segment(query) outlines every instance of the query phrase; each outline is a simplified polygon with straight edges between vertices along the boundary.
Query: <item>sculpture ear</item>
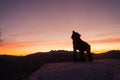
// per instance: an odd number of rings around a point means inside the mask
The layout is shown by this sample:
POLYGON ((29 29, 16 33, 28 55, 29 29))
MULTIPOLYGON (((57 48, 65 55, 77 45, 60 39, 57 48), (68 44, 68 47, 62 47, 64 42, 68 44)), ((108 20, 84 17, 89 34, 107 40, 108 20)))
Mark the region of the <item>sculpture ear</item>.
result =
POLYGON ((74 33, 75 33, 74 29, 73 32, 74 33))

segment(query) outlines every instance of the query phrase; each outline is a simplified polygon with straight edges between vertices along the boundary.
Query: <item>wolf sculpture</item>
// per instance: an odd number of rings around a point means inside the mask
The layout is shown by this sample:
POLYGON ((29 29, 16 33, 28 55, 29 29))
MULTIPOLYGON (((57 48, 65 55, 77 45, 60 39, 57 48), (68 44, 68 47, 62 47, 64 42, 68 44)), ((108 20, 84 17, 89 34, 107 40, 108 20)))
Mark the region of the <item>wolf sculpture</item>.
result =
POLYGON ((73 60, 76 61, 78 52, 77 53, 77 49, 79 52, 79 56, 80 56, 79 60, 82 62, 86 61, 85 56, 85 52, 88 58, 88 61, 92 61, 93 60, 92 55, 90 49, 91 51, 90 47, 91 48, 89 44, 84 41, 79 37, 82 36, 78 33, 74 31, 73 32, 71 37, 73 41, 73 52, 74 52, 73 56, 73 60))

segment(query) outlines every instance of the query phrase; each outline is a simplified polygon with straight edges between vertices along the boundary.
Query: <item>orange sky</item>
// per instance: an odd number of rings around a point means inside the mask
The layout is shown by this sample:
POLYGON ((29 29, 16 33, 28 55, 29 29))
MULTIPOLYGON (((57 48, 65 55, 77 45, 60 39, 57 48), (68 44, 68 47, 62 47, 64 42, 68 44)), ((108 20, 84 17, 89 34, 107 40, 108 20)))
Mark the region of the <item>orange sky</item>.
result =
POLYGON ((1 34, 0 39, 2 39, 2 41, 0 41, 0 54, 17 55, 25 55, 36 52, 44 52, 52 50, 72 50, 72 42, 71 37, 73 29, 74 30, 78 32, 82 35, 81 38, 85 41, 91 44, 92 52, 98 53, 103 52, 110 50, 120 50, 120 4, 119 6, 120 1, 118 0, 29 0, 31 1, 25 0, 18 0, 20 1, 12 0, 1 0, 0 3, 0 12, 1 10, 0 19, 0 24, 1 34))

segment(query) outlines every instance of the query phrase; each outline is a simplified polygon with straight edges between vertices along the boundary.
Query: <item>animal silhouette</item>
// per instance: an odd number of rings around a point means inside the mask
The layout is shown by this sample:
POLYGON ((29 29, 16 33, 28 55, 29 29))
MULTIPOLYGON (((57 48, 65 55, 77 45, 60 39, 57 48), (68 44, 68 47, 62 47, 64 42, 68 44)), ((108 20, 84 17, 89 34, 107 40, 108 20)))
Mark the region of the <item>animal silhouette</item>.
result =
POLYGON ((78 33, 74 31, 73 32, 71 37, 73 41, 73 52, 74 52, 73 56, 73 60, 76 61, 77 57, 77 49, 79 52, 79 56, 80 56, 79 60, 83 62, 86 61, 85 56, 85 52, 87 54, 88 60, 88 61, 92 61, 93 60, 92 55, 90 49, 91 51, 90 47, 91 46, 80 38, 81 35, 78 33))

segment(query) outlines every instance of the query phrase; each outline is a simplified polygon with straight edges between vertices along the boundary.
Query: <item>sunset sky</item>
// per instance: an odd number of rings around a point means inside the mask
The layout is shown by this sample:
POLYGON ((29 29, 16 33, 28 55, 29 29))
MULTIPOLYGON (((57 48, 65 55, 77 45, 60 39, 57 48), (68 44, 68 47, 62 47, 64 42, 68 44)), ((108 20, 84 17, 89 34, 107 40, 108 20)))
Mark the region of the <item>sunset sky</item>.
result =
POLYGON ((0 40, 0 54, 15 55, 25 55, 36 52, 46 52, 52 50, 67 50, 71 51, 72 49, 72 38, 71 40, 72 31, 74 30, 78 32, 82 35, 81 38, 85 41, 92 45, 91 46, 92 52, 96 53, 105 52, 109 50, 120 50, 120 0, 0 0, 0 27, 1 33, 0 40))

